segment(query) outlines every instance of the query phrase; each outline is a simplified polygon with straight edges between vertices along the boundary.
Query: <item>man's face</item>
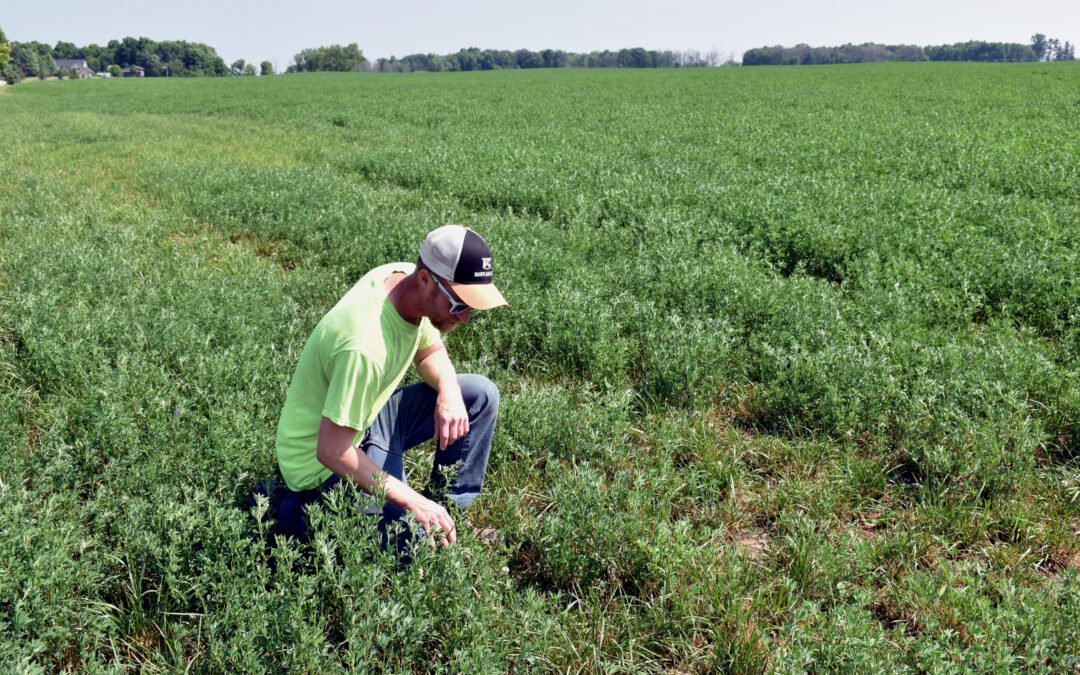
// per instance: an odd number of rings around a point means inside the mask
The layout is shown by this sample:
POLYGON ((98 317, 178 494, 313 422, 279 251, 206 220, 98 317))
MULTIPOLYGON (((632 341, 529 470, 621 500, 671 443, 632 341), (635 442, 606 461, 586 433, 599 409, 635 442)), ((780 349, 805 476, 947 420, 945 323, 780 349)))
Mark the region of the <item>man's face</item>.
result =
POLYGON ((449 333, 460 324, 468 322, 472 310, 466 305, 444 284, 440 283, 437 277, 429 272, 432 290, 430 297, 428 318, 437 329, 444 333, 449 333), (464 305, 464 310, 453 314, 450 310, 464 305))

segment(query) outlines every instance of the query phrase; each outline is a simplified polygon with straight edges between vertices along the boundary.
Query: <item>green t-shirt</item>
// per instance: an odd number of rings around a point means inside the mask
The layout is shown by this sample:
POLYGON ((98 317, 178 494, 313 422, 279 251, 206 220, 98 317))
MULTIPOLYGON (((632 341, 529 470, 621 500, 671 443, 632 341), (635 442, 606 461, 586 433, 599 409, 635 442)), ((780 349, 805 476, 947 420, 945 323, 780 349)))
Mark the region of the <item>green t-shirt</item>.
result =
POLYGON ((339 302, 321 320, 306 343, 294 373, 278 425, 276 447, 280 470, 289 488, 296 491, 314 488, 322 484, 333 473, 317 460, 318 431, 323 416, 339 425, 354 428, 361 432, 370 426, 404 376, 417 350, 442 343, 438 331, 425 316, 417 325, 410 324, 400 316, 388 298, 384 282, 392 272, 412 273, 416 266, 411 263, 391 263, 374 269, 361 278, 339 302))

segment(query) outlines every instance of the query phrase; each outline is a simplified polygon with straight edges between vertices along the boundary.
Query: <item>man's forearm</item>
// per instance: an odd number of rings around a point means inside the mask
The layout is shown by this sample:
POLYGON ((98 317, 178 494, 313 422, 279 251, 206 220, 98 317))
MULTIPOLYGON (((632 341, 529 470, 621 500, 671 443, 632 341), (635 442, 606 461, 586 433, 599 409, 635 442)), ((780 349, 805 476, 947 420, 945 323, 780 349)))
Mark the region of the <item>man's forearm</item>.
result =
POLYGON ((366 454, 352 444, 356 431, 347 427, 338 426, 324 418, 320 431, 317 458, 325 466, 341 478, 352 482, 365 492, 385 498, 390 503, 406 510, 411 510, 421 496, 406 484, 381 470, 366 454))
POLYGON ((324 417, 321 423, 318 440, 317 460, 343 479, 351 481, 366 492, 384 497, 386 501, 412 514, 425 531, 441 530, 446 534, 442 540, 444 545, 457 541, 453 520, 444 506, 435 503, 419 494, 405 483, 381 470, 369 457, 353 444, 358 430, 338 425, 324 417))
POLYGON ((442 450, 466 435, 469 431, 469 420, 456 372, 444 347, 439 347, 416 361, 416 368, 427 385, 436 390, 437 396, 434 414, 434 435, 438 445, 438 450, 442 450))
POLYGON ((445 348, 439 348, 420 361, 416 363, 416 369, 422 380, 432 388, 441 394, 444 393, 444 388, 449 388, 450 392, 456 391, 460 394, 456 371, 445 348))

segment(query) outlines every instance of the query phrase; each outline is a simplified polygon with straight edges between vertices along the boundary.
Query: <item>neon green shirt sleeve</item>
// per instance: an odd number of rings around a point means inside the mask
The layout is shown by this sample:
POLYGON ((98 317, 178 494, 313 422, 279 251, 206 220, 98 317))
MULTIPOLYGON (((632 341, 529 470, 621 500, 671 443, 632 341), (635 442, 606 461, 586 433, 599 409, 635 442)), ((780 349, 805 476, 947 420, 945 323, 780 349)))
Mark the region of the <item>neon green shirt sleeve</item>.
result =
POLYGON ((381 380, 381 371, 357 349, 348 349, 331 356, 329 371, 329 384, 321 415, 338 425, 363 430, 373 416, 372 406, 380 392, 372 390, 381 380))

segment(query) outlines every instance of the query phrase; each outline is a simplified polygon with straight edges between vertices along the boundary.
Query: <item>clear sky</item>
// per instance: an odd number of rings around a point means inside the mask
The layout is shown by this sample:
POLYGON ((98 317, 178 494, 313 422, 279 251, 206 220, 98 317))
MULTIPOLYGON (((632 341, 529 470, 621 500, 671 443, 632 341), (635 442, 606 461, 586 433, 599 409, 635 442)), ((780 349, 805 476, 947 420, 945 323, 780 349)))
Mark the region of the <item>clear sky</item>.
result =
POLYGON ((865 42, 931 45, 972 40, 1026 42, 1037 31, 1076 44, 1080 39, 1080 0, 769 0, 626 0, 607 2, 588 0, 550 0, 524 3, 507 0, 379 0, 310 0, 303 2, 276 0, 189 0, 185 2, 54 1, 44 3, 9 1, 0 12, 0 26, 9 40, 54 43, 61 40, 82 46, 130 36, 207 43, 229 64, 239 58, 256 64, 267 59, 282 71, 303 48, 356 42, 370 60, 419 52, 445 54, 470 46, 495 49, 559 49, 578 52, 639 46, 651 49, 718 51, 739 59, 745 50, 757 46, 808 44, 816 47, 865 42))

